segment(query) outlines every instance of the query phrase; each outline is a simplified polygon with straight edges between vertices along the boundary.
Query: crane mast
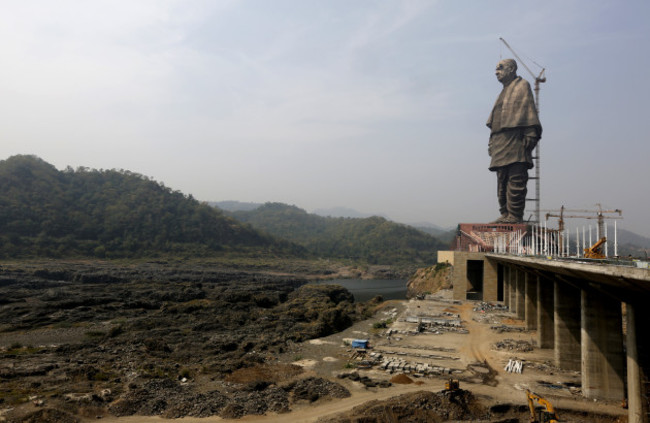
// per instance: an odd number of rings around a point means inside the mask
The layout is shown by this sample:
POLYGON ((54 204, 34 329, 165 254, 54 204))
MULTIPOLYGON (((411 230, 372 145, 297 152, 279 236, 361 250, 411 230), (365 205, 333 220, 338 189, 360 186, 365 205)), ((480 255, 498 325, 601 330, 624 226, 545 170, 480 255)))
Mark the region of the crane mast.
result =
POLYGON ((546 210, 546 221, 551 217, 558 218, 558 233, 561 240, 565 227, 564 219, 570 218, 589 219, 597 219, 597 239, 600 244, 592 246, 590 248, 598 247, 605 242, 607 242, 604 229, 604 219, 622 219, 622 213, 621 209, 603 210, 601 203, 597 203, 598 210, 580 209, 566 209, 563 204, 559 210, 546 210), (568 215, 564 212, 581 213, 577 215, 568 215), (616 214, 619 216, 607 216, 604 214, 616 214), (596 215, 588 215, 593 213, 596 215))
MULTIPOLYGON (((533 156, 535 163, 535 177, 529 178, 535 180, 536 196, 526 200, 536 202, 535 213, 536 222, 541 224, 540 197, 541 199, 540 190, 540 142, 538 142, 535 148, 533 156)), ((545 72, 545 68, 542 68, 541 72, 536 76, 519 56, 501 36, 500 39, 504 44, 513 54, 516 58, 529 73, 533 77, 535 82, 534 86, 535 100, 535 104, 538 115, 540 114, 539 100, 540 83, 546 82, 545 72)))

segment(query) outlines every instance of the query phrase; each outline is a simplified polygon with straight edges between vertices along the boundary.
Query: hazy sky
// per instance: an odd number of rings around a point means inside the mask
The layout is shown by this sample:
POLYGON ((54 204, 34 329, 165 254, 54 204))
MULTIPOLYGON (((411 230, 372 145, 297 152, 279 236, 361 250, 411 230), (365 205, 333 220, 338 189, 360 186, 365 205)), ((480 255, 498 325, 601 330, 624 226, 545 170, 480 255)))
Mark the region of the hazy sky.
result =
MULTIPOLYGON (((523 1, 260 0, 256 1, 92 0, 7 0, 0 2, 0 156, 2 160, 16 154, 34 154, 59 168, 83 166, 101 169, 127 169, 151 177, 200 200, 279 201, 309 210, 343 205, 367 213, 382 213, 401 223, 427 221, 444 226, 492 220, 498 216, 495 175, 488 170, 486 119, 501 88, 493 73, 499 59, 513 56, 498 39, 503 36, 536 74, 545 66, 548 80, 541 88, 542 154, 542 208, 595 208, 595 204, 624 210, 620 226, 650 237, 650 141, 645 119, 650 119, 650 1, 587 0, 523 1)), ((532 78, 520 63, 520 74, 531 82, 532 78)))

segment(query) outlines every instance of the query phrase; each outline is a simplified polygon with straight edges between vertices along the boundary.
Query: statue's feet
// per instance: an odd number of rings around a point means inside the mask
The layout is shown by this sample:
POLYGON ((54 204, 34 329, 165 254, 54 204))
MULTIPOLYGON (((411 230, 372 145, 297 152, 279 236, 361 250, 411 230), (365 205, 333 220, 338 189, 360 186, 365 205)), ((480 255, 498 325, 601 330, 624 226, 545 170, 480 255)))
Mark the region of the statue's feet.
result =
POLYGON ((513 224, 518 224, 523 222, 523 219, 519 217, 517 217, 513 215, 508 215, 498 223, 513 224))
POLYGON ((503 221, 508 218, 508 214, 502 214, 500 217, 492 222, 490 222, 496 224, 501 223, 506 223, 503 221))

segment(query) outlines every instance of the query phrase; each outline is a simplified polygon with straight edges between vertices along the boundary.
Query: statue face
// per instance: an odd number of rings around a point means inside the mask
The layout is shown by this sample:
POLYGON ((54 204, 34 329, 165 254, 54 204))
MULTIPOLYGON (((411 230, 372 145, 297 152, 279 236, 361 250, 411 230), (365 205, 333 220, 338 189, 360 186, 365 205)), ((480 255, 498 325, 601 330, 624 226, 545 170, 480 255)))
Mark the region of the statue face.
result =
POLYGON ((500 61, 497 65, 495 73, 497 78, 500 83, 506 81, 512 77, 515 71, 510 64, 504 61, 500 61))

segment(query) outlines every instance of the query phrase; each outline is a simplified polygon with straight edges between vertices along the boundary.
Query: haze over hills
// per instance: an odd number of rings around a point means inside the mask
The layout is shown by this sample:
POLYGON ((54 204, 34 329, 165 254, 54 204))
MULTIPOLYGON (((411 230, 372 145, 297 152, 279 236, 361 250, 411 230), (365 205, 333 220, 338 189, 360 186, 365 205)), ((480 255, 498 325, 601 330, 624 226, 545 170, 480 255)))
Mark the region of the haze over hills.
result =
MULTIPOLYGON (((650 238, 642 236, 627 230, 618 228, 618 236, 619 256, 624 257, 630 255, 643 258, 650 253, 650 238)), ((404 224, 431 235, 438 239, 441 243, 448 247, 453 241, 456 235, 456 227, 444 228, 430 222, 397 222, 404 224)), ((333 207, 314 210, 313 214, 324 217, 365 218, 375 216, 367 213, 363 213, 351 208, 343 207, 333 207)), ((261 207, 264 203, 248 203, 235 201, 211 202, 209 203, 228 211, 251 211, 261 207)), ((389 220, 386 216, 381 215, 389 220)))
POLYGON ((650 255, 650 238, 639 235, 624 229, 618 229, 617 237, 619 257, 620 256, 624 257, 630 255, 635 257, 646 258, 650 255))
POLYGON ((324 256, 351 257, 364 259, 371 263, 392 263, 405 261, 427 263, 435 263, 437 250, 446 248, 446 245, 434 237, 407 225, 392 222, 382 217, 375 216, 366 218, 344 218, 324 217, 309 213, 297 207, 279 203, 267 203, 258 208, 250 211, 239 211, 228 213, 235 218, 250 224, 256 228, 298 244, 315 253, 324 256))
POLYGON ((234 201, 229 201, 206 202, 210 205, 218 208, 222 210, 231 212, 236 211, 250 211, 255 209, 263 205, 263 203, 246 202, 234 201))
POLYGON ((97 170, 85 168, 59 170, 36 156, 20 155, 0 162, 0 257, 53 257, 88 256, 113 258, 122 257, 147 257, 161 254, 212 255, 228 251, 245 251, 257 254, 279 254, 300 257, 350 258, 380 264, 435 262, 437 249, 442 246, 435 238, 412 228, 377 217, 361 219, 327 218, 311 214, 292 206, 276 204, 255 205, 250 203, 228 202, 231 207, 248 208, 253 210, 226 213, 142 175, 124 170, 97 170))
MULTIPOLYGON (((430 222, 398 222, 390 218, 386 213, 366 213, 347 207, 337 206, 335 207, 314 209, 311 213, 323 217, 363 218, 377 216, 400 223, 405 224, 434 235, 441 234, 447 236, 450 231, 455 231, 455 227, 445 228, 430 222)), ((215 206, 225 211, 233 212, 238 211, 253 211, 266 203, 244 202, 230 200, 228 201, 212 201, 207 203, 211 205, 215 206)))
MULTIPOLYGON (((639 235, 628 230, 618 228, 618 232, 619 256, 626 256, 631 255, 637 257, 644 257, 650 253, 650 238, 639 235)), ((454 240, 456 233, 456 227, 451 227, 445 228, 430 222, 396 222, 408 225, 418 230, 431 235, 447 246, 454 240)), ((314 210, 313 214, 324 217, 365 218, 377 215, 360 212, 354 209, 346 207, 333 207, 329 208, 323 208, 314 210)), ((256 203, 233 201, 210 202, 212 204, 226 211, 251 211, 261 207, 264 203, 256 203)), ((390 219, 381 213, 380 216, 390 219)))
MULTIPOLYGON (((309 213, 297 207, 276 203, 265 204, 228 202, 230 206, 240 210, 226 213, 142 175, 124 170, 96 170, 85 168, 59 170, 36 156, 14 156, 0 163, 0 257, 66 257, 70 256, 131 257, 171 254, 207 255, 236 250, 254 251, 258 254, 287 254, 303 257, 352 258, 377 264, 412 263, 434 263, 438 249, 447 249, 454 231, 440 232, 431 226, 418 229, 377 216, 361 218, 325 217, 309 213)), ((625 230, 618 230, 619 255, 644 257, 650 246, 650 240, 625 230)))

